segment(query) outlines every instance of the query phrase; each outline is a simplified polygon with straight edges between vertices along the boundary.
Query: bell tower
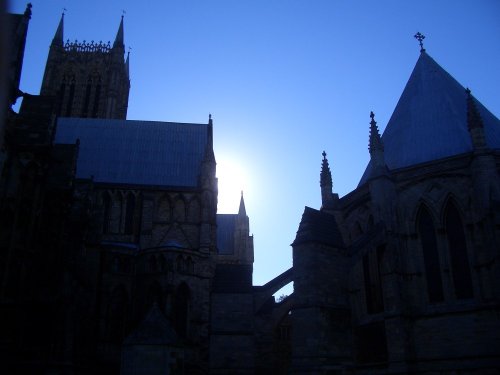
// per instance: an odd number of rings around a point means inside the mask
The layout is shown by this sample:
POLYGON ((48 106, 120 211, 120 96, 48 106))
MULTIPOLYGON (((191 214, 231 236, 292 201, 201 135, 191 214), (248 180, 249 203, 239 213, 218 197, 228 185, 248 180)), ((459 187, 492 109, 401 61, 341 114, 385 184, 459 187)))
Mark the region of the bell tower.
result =
POLYGON ((56 115, 63 117, 101 118, 116 119, 126 119, 130 86, 129 71, 129 55, 125 61, 123 15, 113 44, 93 41, 72 42, 68 40, 64 43, 64 13, 63 13, 50 47, 46 65, 40 94, 55 97, 57 102, 56 109, 56 115))

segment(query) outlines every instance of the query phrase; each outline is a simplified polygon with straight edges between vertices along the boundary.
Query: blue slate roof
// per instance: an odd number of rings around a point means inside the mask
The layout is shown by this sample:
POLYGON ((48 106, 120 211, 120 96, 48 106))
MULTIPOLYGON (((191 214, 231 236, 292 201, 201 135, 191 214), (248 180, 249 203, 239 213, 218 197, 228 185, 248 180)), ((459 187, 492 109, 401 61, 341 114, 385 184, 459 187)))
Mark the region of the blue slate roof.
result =
POLYGON ((196 187, 207 145, 208 135, 208 124, 194 124, 127 120, 64 118, 58 118, 55 140, 55 144, 74 144, 79 138, 80 146, 77 167, 77 178, 84 178, 94 177, 94 181, 104 183, 189 187, 196 187))
POLYGON ((217 222, 217 244, 218 254, 228 255, 234 253, 234 235, 236 223, 237 214, 217 214, 216 218, 217 222))
MULTIPOLYGON (((390 170, 412 166, 417 164, 466 153, 472 151, 472 145, 467 125, 467 110, 465 89, 424 51, 420 56, 405 88, 382 136, 385 152, 385 161, 390 170)), ((500 149, 500 121, 480 103, 476 99, 476 106, 483 120, 487 144, 492 149, 500 149)), ((359 186, 365 183, 370 176, 372 167, 369 163, 360 181, 359 186)))

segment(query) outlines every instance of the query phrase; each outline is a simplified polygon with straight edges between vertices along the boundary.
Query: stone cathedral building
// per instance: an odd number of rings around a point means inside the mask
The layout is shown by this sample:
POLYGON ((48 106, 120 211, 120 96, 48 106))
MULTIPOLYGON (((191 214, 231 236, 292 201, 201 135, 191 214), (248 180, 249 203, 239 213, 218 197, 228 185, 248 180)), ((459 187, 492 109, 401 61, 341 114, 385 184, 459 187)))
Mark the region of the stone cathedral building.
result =
POLYGON ((451 76, 421 47, 420 56, 382 136, 371 112, 369 143, 370 161, 356 189, 342 198, 332 192, 332 175, 324 152, 320 177, 322 204, 320 209, 305 208, 293 246, 294 303, 291 311, 292 337, 292 367, 296 373, 417 374, 497 374, 500 367, 500 178, 500 121, 451 76))
POLYGON ((64 41, 64 14, 50 44, 40 95, 21 93, 19 83, 31 10, 30 4, 23 15, 7 15, 10 44, 5 110, 0 189, 0 369, 7 374, 388 374, 495 374, 500 366, 500 257, 500 121, 423 50, 382 137, 372 112, 369 139, 370 162, 356 189, 342 198, 333 192, 333 178, 324 152, 320 176, 322 208, 305 208, 293 245, 293 267, 261 287, 252 285, 253 241, 242 195, 238 214, 217 214, 217 185, 212 118, 206 124, 126 120, 130 84, 129 55, 125 56, 123 16, 113 43, 64 41), (293 280, 295 292, 277 303, 272 295, 293 280), (10 107, 22 96, 19 114, 10 107))

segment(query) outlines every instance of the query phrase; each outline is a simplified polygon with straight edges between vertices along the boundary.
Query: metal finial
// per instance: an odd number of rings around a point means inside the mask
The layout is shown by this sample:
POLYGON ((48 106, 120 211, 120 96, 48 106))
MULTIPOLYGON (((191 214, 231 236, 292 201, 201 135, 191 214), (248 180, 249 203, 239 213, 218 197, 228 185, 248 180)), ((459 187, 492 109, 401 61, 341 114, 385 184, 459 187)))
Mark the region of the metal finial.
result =
POLYGON ((425 35, 424 35, 419 32, 418 32, 413 36, 419 41, 420 47, 420 52, 424 52, 425 50, 423 46, 423 40, 425 39, 425 35))
POLYGON ((126 13, 126 11, 124 10, 122 10, 122 19, 126 13))
POLYGON ((210 112, 209 114, 209 120, 213 119, 212 118, 212 116, 210 112))
POLYGON ((325 151, 322 152, 323 160, 325 160, 327 155, 325 151))

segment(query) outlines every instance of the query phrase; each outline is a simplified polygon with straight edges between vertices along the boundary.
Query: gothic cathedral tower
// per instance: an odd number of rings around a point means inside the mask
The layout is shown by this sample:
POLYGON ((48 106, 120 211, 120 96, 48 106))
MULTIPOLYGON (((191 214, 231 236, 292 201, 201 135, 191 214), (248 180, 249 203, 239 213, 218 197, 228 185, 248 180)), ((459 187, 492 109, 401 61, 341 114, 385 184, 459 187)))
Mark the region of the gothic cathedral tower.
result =
POLYGON ((40 94, 57 98, 56 114, 61 117, 105 118, 112 119, 126 119, 130 86, 129 73, 129 55, 124 61, 124 42, 123 15, 112 48, 110 43, 82 42, 64 42, 63 36, 64 22, 64 12, 51 44, 45 70, 40 94))

